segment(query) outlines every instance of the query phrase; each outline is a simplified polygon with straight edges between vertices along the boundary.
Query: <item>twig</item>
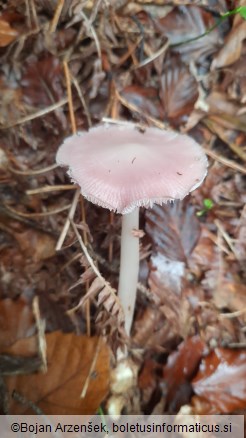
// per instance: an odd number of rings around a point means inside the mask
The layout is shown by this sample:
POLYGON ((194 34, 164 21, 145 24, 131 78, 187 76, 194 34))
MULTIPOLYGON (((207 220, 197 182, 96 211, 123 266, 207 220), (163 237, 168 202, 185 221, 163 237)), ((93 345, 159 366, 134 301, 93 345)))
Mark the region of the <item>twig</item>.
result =
POLYGON ((233 153, 237 155, 241 160, 246 161, 246 155, 242 148, 235 143, 228 140, 225 134, 225 130, 218 123, 212 119, 213 120, 204 118, 202 122, 207 126, 209 130, 218 136, 223 142, 227 144, 229 148, 233 151, 233 153))
POLYGON ((56 32, 55 31, 57 26, 62 10, 62 9, 64 5, 64 0, 58 0, 58 2, 56 8, 55 13, 53 17, 52 21, 50 25, 50 30, 49 28, 50 33, 56 32))
POLYGON ((100 5, 102 2, 102 0, 97 0, 96 4, 93 5, 92 11, 89 19, 90 23, 93 23, 95 20, 99 10, 100 5))
POLYGON ((71 78, 74 85, 76 89, 80 99, 86 115, 89 127, 93 126, 92 125, 92 122, 90 114, 85 100, 81 90, 78 83, 77 79, 70 73, 71 78))
POLYGON ((244 314, 245 312, 246 314, 246 308, 244 308, 242 309, 234 312, 228 313, 221 313, 219 316, 222 318, 230 318, 228 319, 240 316, 244 314))
POLYGON ((38 345, 39 351, 43 366, 42 365, 42 370, 44 373, 47 372, 47 347, 45 335, 45 320, 42 319, 40 314, 39 301, 37 296, 35 296, 33 302, 33 311, 37 327, 38 335, 38 345))
POLYGON ((29 6, 29 1, 27 0, 25 0, 26 15, 27 21, 27 26, 30 30, 31 26, 31 18, 29 6))
POLYGON ((66 83, 67 92, 69 109, 70 118, 72 129, 72 133, 75 134, 76 132, 76 125, 74 112, 73 107, 72 93, 71 89, 71 85, 70 74, 67 62, 68 61, 64 60, 63 63, 65 77, 66 83))
POLYGON ((240 343, 229 343, 227 346, 227 347, 232 348, 239 348, 241 349, 246 348, 246 342, 242 342, 240 343))
POLYGON ((170 42, 169 44, 169 40, 167 40, 167 42, 158 50, 150 56, 139 63, 139 65, 133 67, 134 71, 135 70, 144 66, 145 66, 151 62, 152 62, 156 59, 168 49, 170 42))
POLYGON ((70 205, 65 205, 67 206, 62 207, 52 210, 44 212, 36 213, 24 213, 16 210, 6 204, 4 204, 4 207, 8 210, 15 214, 15 215, 27 218, 40 217, 44 217, 57 214, 64 211, 69 209, 70 207, 70 205))
POLYGON ((229 159, 223 157, 217 154, 213 151, 209 150, 205 148, 204 150, 207 155, 215 160, 228 167, 240 172, 244 174, 246 174, 246 168, 240 165, 229 159))
POLYGON ((117 90, 115 90, 117 98, 123 105, 124 106, 132 111, 136 112, 148 120, 156 126, 161 129, 167 129, 167 125, 159 120, 152 117, 144 113, 135 105, 129 102, 124 98, 121 96, 117 90))
POLYGON ((48 193, 54 191, 75 190, 79 188, 79 186, 75 184, 66 184, 68 185, 64 185, 46 186, 35 189, 26 190, 25 194, 26 193, 28 195, 33 195, 43 193, 48 193))
POLYGON ((80 397, 83 398, 85 397, 89 384, 91 378, 96 365, 96 364, 100 350, 101 345, 101 337, 99 337, 98 340, 92 362, 90 367, 89 372, 84 384, 80 397))
POLYGON ((35 119, 43 116, 61 107, 67 103, 68 102, 68 98, 67 97, 60 100, 60 101, 45 108, 34 113, 33 113, 21 118, 13 123, 4 126, 0 126, 0 130, 8 129, 35 119))
POLYGON ((219 230, 225 241, 228 245, 231 250, 235 256, 236 259, 238 259, 238 254, 237 256, 236 250, 232 242, 230 237, 226 231, 224 229, 221 223, 217 218, 214 222, 217 227, 219 230))
POLYGON ((94 272, 97 277, 102 281, 103 285, 112 290, 111 286, 109 284, 101 274, 95 264, 86 247, 81 237, 75 224, 72 219, 69 219, 73 229, 75 233, 80 245, 83 252, 86 258, 94 272))
POLYGON ((30 4, 31 8, 30 8, 32 12, 33 19, 36 29, 39 29, 39 24, 38 17, 35 4, 34 0, 30 0, 30 4))
POLYGON ((48 166, 42 169, 32 170, 21 171, 13 168, 10 166, 8 166, 8 170, 13 173, 19 175, 27 176, 38 175, 48 172, 57 168, 58 166, 57 164, 53 164, 53 165, 48 166))
POLYGON ((98 37, 97 36, 96 32, 92 24, 88 18, 81 9, 79 13, 83 18, 84 20, 88 30, 90 30, 91 33, 95 41, 95 44, 97 49, 98 55, 100 62, 100 69, 102 69, 102 58, 101 49, 98 37))
POLYGON ((64 226, 57 243, 56 247, 56 251, 59 251, 61 248, 63 244, 65 239, 70 225, 70 221, 73 219, 77 206, 80 194, 80 189, 77 189, 75 193, 67 218, 64 224, 64 226))

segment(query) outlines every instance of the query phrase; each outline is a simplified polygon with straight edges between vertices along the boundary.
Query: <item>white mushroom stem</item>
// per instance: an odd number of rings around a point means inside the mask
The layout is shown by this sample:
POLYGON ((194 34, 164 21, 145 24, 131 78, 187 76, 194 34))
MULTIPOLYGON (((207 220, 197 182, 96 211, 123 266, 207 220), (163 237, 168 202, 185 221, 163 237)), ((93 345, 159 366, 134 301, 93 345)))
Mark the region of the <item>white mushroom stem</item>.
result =
POLYGON ((137 287, 139 268, 139 238, 135 236, 133 231, 134 229, 138 230, 139 226, 139 208, 137 207, 130 213, 122 216, 121 248, 120 265, 120 270, 118 294, 125 314, 125 329, 128 336, 130 333, 133 317, 135 306, 137 287))

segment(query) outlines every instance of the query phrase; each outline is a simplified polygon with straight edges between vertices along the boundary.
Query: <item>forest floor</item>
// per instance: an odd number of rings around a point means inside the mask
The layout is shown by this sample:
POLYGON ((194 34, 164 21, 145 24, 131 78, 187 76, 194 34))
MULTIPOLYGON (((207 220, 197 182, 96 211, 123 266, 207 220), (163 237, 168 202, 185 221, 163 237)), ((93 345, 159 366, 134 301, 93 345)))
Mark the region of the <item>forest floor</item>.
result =
POLYGON ((246 2, 219 0, 193 1, 149 1, 10 0, 0 2, 0 231, 0 374, 0 411, 4 413, 93 414, 100 408, 106 413, 116 349, 126 342, 131 360, 137 370, 134 383, 124 398, 123 406, 126 413, 176 414, 185 408, 187 412, 198 414, 225 413, 244 413, 246 406, 246 213, 245 205, 246 117, 246 2), (64 138, 79 130, 85 130, 106 120, 126 120, 162 129, 171 128, 191 136, 204 148, 209 160, 208 174, 203 185, 182 201, 141 211, 141 259, 138 294, 131 339, 126 339, 119 314, 112 300, 97 287, 90 259, 113 289, 117 289, 119 264, 121 217, 80 198, 64 170, 55 164, 56 151, 64 138), (78 237, 79 233, 91 258, 83 251, 78 237))

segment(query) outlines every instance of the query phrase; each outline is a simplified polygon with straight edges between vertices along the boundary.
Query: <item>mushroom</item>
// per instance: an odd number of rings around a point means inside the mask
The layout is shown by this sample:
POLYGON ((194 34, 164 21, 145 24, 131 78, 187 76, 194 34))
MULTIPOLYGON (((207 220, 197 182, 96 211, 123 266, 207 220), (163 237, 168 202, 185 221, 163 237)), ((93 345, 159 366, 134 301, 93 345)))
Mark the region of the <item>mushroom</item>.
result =
POLYGON ((133 230, 137 230, 139 226, 139 207, 152 207, 154 203, 160 204, 182 199, 201 184, 207 174, 207 158, 201 147, 190 137, 171 131, 165 131, 155 128, 146 128, 142 133, 133 123, 122 125, 100 125, 91 129, 87 132, 80 132, 67 138, 58 150, 56 158, 57 164, 68 167, 68 176, 81 187, 81 192, 84 197, 93 203, 118 213, 122 214, 122 221, 120 267, 118 294, 125 314, 125 330, 129 336, 135 305, 139 266, 139 240, 133 230))

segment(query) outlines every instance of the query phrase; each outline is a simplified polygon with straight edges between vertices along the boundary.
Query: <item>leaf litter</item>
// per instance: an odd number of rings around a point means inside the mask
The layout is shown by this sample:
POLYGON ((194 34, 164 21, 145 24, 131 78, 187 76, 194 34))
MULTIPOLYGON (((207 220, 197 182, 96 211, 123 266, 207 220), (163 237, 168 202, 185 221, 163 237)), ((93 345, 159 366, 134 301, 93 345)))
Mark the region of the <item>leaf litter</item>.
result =
MULTIPOLYGON (((139 370, 138 385, 132 394, 140 413, 163 412, 175 414, 187 404, 196 414, 244 412, 246 407, 245 368, 246 322, 245 283, 245 143, 245 20, 237 13, 228 14, 228 2, 231 10, 245 4, 223 0, 199 2, 116 2, 110 8, 106 2, 62 2, 36 1, 11 1, 1 7, 0 18, 0 152, 0 231, 1 271, 0 308, 0 371, 5 380, 7 391, 0 405, 3 413, 94 413, 107 398, 111 371, 110 356, 126 343, 139 370), (58 144, 76 128, 82 130, 101 122, 104 118, 160 127, 171 126, 194 137, 206 149, 210 163, 208 175, 203 185, 184 201, 141 212, 141 260, 138 296, 132 338, 127 340, 123 328, 123 315, 116 295, 119 265, 120 219, 74 195, 63 170, 53 165, 58 144), (39 319, 33 312, 33 301, 39 297, 39 319), (47 372, 41 373, 45 361, 48 365, 47 372), (209 200, 210 208, 204 208, 204 200, 209 200)), ((126 398, 124 410, 131 414, 132 405, 126 398)))

